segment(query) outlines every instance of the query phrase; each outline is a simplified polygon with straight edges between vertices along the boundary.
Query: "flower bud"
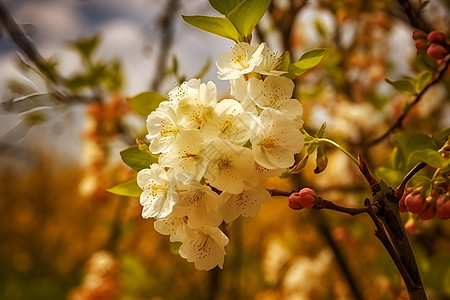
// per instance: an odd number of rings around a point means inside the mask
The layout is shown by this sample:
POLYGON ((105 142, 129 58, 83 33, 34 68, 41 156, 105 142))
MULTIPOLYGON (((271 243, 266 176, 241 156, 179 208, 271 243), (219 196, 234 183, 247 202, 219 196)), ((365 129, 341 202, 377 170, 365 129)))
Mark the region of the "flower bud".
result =
POLYGON ((314 190, 310 188, 304 188, 299 192, 300 200, 300 201, 303 207, 308 208, 312 208, 314 205, 316 201, 316 194, 314 190))
POLYGON ((446 195, 442 195, 437 199, 436 204, 436 212, 439 218, 445 220, 450 218, 450 199, 446 199, 446 195))
POLYGON ((427 38, 430 43, 440 43, 444 42, 445 38, 445 35, 441 32, 437 31, 433 31, 428 34, 428 38, 427 38))
POLYGON ((419 217, 423 220, 427 220, 432 218, 436 215, 436 211, 433 209, 431 205, 428 205, 424 211, 419 214, 419 217))
POLYGON ((419 29, 415 29, 417 30, 414 30, 412 34, 412 38, 415 40, 421 39, 426 40, 427 38, 427 34, 423 31, 419 29))
POLYGON ((446 55, 448 52, 442 45, 436 44, 432 44, 428 47, 427 51, 427 55, 432 58, 437 59, 443 59, 446 55))
POLYGON ((429 45, 430 44, 426 41, 421 39, 419 39, 415 41, 415 46, 417 50, 417 51, 422 52, 426 51, 429 45))
POLYGON ((405 204, 405 199, 408 194, 409 196, 409 194, 405 192, 399 201, 399 211, 402 212, 407 212, 408 210, 405 204))
POLYGON ((288 198, 289 203, 289 207, 294 210, 300 210, 304 208, 301 203, 300 200, 300 194, 298 193, 292 193, 288 198))
POLYGON ((417 228, 416 228, 414 219, 410 218, 405 224, 404 226, 406 231, 412 234, 418 233, 417 232, 417 228))
POLYGON ((408 194, 405 198, 405 205, 408 210, 408 211, 419 214, 425 210, 426 206, 421 195, 422 194, 408 194))

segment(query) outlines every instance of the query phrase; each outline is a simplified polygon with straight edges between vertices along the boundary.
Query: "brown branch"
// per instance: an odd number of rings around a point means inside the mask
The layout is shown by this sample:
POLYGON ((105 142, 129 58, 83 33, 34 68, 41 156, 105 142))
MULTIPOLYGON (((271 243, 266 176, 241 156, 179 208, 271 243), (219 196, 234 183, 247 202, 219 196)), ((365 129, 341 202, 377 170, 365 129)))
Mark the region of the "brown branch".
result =
POLYGON ((53 75, 46 66, 45 60, 40 54, 33 43, 15 21, 11 15, 5 4, 0 0, 0 22, 8 33, 11 38, 18 47, 39 69, 41 71, 50 79, 54 82, 56 82, 60 79, 56 78, 54 73, 53 75))
POLYGON ((427 164, 423 162, 420 162, 412 169, 406 174, 402 181, 396 189, 395 192, 395 196, 399 199, 403 196, 404 190, 407 183, 415 174, 427 166, 427 164))
POLYGON ((330 232, 330 227, 324 215, 318 212, 314 212, 314 219, 320 232, 326 241, 333 252, 337 262, 339 266, 349 285, 351 291, 353 295, 356 300, 363 300, 364 298, 363 294, 345 256, 345 252, 342 251, 330 232))
POLYGON ((367 165, 361 154, 358 154, 358 158, 359 168, 361 172, 366 179, 369 184, 372 191, 372 193, 377 186, 378 186, 378 182, 377 181, 372 175, 369 170, 367 165))
POLYGON ((411 25, 415 28, 420 29, 428 33, 431 31, 429 26, 428 25, 423 19, 420 14, 420 9, 418 10, 415 9, 408 0, 399 0, 397 1, 403 9, 411 25))
POLYGON ((296 192, 295 190, 289 191, 284 191, 277 189, 267 189, 271 196, 284 196, 289 197, 291 194, 296 192))
POLYGON ((315 204, 312 209, 320 210, 321 209, 325 209, 332 210, 344 213, 353 216, 364 213, 368 213, 368 209, 367 207, 359 208, 351 208, 338 205, 331 201, 323 199, 323 198, 318 196, 316 201, 315 204))
POLYGON ((381 222, 378 220, 377 213, 380 209, 376 206, 373 206, 369 199, 366 199, 365 204, 368 209, 367 213, 368 213, 375 225, 376 226, 375 235, 380 241, 386 249, 400 273, 404 281, 406 286, 415 286, 408 272, 402 262, 399 255, 393 246, 393 245, 387 234, 385 229, 381 222))
MULTIPOLYGON (((327 209, 336 211, 348 214, 353 216, 358 214, 367 213, 367 209, 366 207, 360 208, 350 208, 338 205, 331 201, 323 199, 322 197, 318 196, 317 195, 316 200, 316 201, 312 209, 320 210, 323 209, 327 209)), ((272 196, 284 196, 289 197, 291 194, 297 192, 295 191, 284 191, 276 189, 267 189, 271 195, 272 196)))
POLYGON ((448 68, 450 61, 450 55, 448 55, 444 66, 439 72, 437 76, 429 83, 427 84, 411 103, 410 105, 406 107, 405 111, 403 113, 397 120, 383 135, 371 142, 370 142, 368 146, 372 146, 378 143, 384 139, 392 133, 395 129, 400 128, 401 128, 403 120, 404 120, 411 108, 417 104, 422 98, 422 97, 428 89, 437 83, 442 79, 448 68))
POLYGON ((164 10, 164 13, 159 20, 161 24, 162 30, 160 34, 161 36, 161 42, 158 56, 156 60, 156 64, 155 69, 156 71, 155 76, 151 84, 151 90, 157 91, 163 81, 167 62, 167 58, 171 47, 173 42, 174 32, 174 26, 175 22, 173 20, 175 15, 178 11, 180 4, 179 0, 169 0, 164 10))

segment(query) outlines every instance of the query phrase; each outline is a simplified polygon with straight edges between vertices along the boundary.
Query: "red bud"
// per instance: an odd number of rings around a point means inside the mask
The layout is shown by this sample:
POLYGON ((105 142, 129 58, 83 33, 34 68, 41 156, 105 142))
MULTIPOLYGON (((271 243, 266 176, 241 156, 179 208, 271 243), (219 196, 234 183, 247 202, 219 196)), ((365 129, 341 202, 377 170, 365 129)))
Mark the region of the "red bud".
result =
POLYGON ((437 44, 444 42, 445 38, 445 35, 441 32, 437 31, 433 31, 428 34, 428 38, 427 38, 430 43, 439 43, 437 44))
POLYGON ((289 207, 294 210, 299 210, 303 209, 303 207, 300 201, 300 194, 298 193, 292 193, 288 198, 289 203, 289 207))
POLYGON ((422 194, 408 194, 405 198, 405 205, 409 212, 420 214, 425 210, 426 206, 426 205, 421 195, 422 194))
POLYGON ((419 217, 423 220, 427 220, 433 218, 436 214, 436 212, 430 205, 426 207, 426 208, 423 212, 419 214, 419 217))
POLYGON ((424 40, 427 39, 427 35, 424 31, 417 29, 415 30, 414 30, 412 34, 412 38, 415 40, 422 39, 424 40))
POLYGON ((436 204, 436 212, 439 218, 445 220, 450 218, 450 198, 449 200, 448 198, 446 202, 446 197, 445 195, 442 195, 437 199, 436 204))
POLYGON ((309 209, 313 207, 316 201, 316 195, 315 191, 310 188, 303 188, 299 193, 300 197, 300 201, 303 207, 307 208, 309 209))
POLYGON ((432 44, 428 47, 427 54, 428 56, 435 59, 443 59, 446 55, 448 52, 442 45, 436 44, 432 44))
POLYGON ((415 46, 417 50, 417 51, 421 52, 426 51, 429 45, 430 44, 426 41, 421 39, 419 39, 415 41, 415 46))

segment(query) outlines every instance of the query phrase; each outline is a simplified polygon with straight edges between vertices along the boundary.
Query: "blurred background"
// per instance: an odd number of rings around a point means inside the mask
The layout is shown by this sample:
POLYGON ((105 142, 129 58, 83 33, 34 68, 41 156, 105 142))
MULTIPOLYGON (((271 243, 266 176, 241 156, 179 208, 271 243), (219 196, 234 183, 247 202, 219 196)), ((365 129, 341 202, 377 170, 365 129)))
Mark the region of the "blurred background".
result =
MULTIPOLYGON (((220 54, 231 49, 233 42, 196 29, 183 22, 180 15, 217 15, 206 0, 1 0, 0 5, 0 210, 0 299, 124 299, 407 299, 401 277, 381 244, 373 235, 374 227, 367 216, 350 217, 329 211, 291 211, 285 198, 275 197, 253 218, 240 218, 224 228, 230 240, 223 270, 199 271, 175 253, 167 237, 154 232, 152 220, 143 220, 138 199, 109 194, 106 189, 134 177, 136 173, 120 161, 119 151, 135 143, 135 138, 145 136, 145 118, 130 108, 126 99, 149 89, 164 95, 186 79, 196 77, 216 82, 221 99, 229 95, 229 83, 217 81, 215 61, 220 54), (11 19, 29 37, 24 41, 13 28, 11 19)), ((397 79, 404 75, 413 77, 425 71, 435 73, 438 67, 435 61, 416 51, 411 35, 413 28, 404 5, 409 2, 419 25, 449 34, 449 1, 273 0, 269 10, 254 32, 254 42, 266 41, 272 50, 290 51, 293 61, 310 48, 325 47, 331 48, 320 65, 297 79, 295 95, 304 105, 305 129, 316 132, 323 122, 327 122, 327 137, 337 140, 353 153, 363 153, 373 171, 391 185, 399 184, 399 173, 389 167, 389 160, 396 143, 392 136, 370 147, 368 142, 384 133, 400 114, 412 97, 396 92, 384 79, 397 79)), ((324 197, 342 205, 360 207, 371 192, 353 164, 340 153, 328 150, 328 167, 321 175, 314 175, 314 160, 297 176, 283 176, 267 180, 266 187, 288 190, 309 185, 324 197)), ((415 233, 410 236, 429 299, 450 299, 450 223, 434 218, 426 221, 415 220, 415 233)), ((430 134, 450 125, 449 76, 428 91, 404 122, 404 131, 430 134)))

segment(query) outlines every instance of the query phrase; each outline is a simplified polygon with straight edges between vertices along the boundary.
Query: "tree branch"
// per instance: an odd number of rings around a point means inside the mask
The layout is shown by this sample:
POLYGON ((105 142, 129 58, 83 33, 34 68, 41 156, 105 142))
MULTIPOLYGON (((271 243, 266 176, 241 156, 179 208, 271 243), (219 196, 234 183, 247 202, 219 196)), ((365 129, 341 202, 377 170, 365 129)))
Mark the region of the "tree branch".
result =
POLYGON ((423 19, 420 14, 420 9, 418 10, 415 9, 408 0, 398 0, 397 2, 400 4, 404 11, 411 25, 415 28, 420 29, 428 33, 431 31, 429 26, 428 25, 423 19))
POLYGON ((161 43, 158 56, 156 62, 155 70, 156 70, 155 76, 151 84, 151 90, 157 91, 162 83, 165 76, 164 75, 170 48, 171 48, 173 42, 174 32, 174 16, 178 11, 180 5, 179 0, 171 0, 167 1, 167 5, 164 10, 164 13, 161 17, 159 21, 161 24, 162 29, 161 36, 161 43))
POLYGON ((406 174, 402 181, 396 189, 395 192, 395 196, 399 199, 403 196, 404 190, 407 183, 414 175, 427 166, 427 164, 423 162, 420 162, 412 169, 406 174))
POLYGON ((58 82, 58 78, 55 78, 55 75, 51 73, 45 65, 45 60, 40 54, 37 50, 35 46, 32 42, 16 22, 15 22, 3 1, 0 0, 0 24, 2 24, 9 35, 18 47, 46 76, 54 82, 58 82))
POLYGON ((450 55, 448 55, 446 59, 444 67, 440 70, 437 76, 431 82, 427 84, 411 103, 405 110, 401 116, 397 120, 383 135, 368 144, 369 147, 374 145, 378 143, 384 139, 392 133, 396 129, 401 127, 403 121, 409 112, 411 108, 417 104, 422 98, 422 97, 428 89, 440 81, 443 77, 447 70, 450 63, 450 55))

